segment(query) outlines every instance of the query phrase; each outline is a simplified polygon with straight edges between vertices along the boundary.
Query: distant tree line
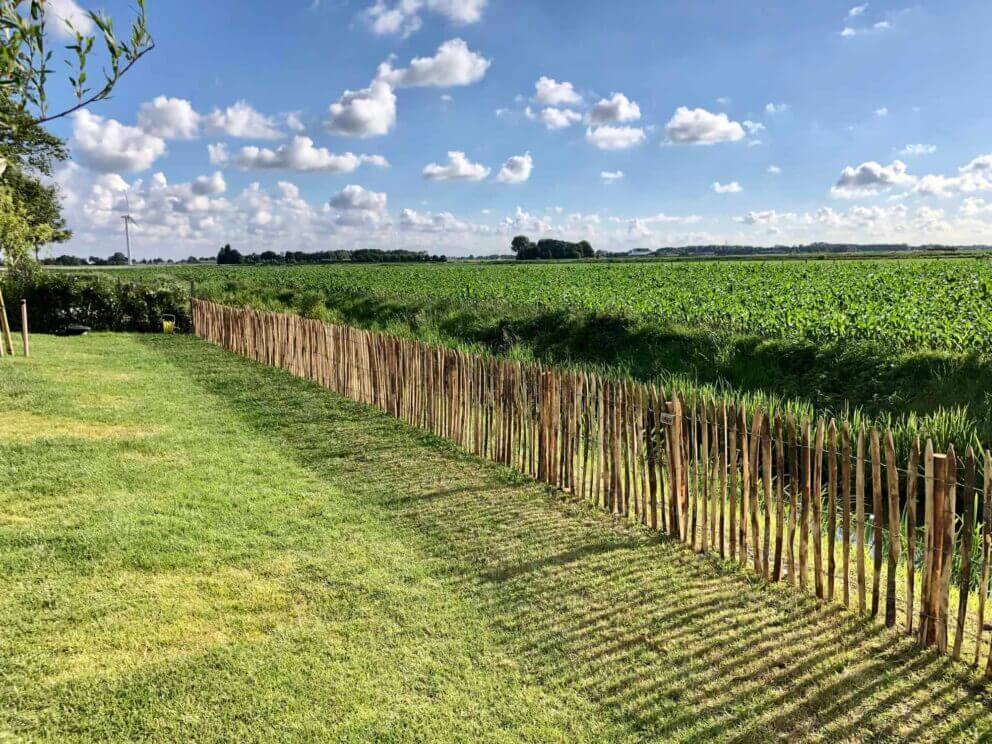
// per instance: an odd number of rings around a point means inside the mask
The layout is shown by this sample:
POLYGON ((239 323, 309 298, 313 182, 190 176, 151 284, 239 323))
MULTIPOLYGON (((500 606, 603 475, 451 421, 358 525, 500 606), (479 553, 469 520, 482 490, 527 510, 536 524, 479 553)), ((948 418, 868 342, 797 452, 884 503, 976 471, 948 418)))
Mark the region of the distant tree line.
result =
POLYGON ((337 250, 310 252, 290 251, 280 253, 273 251, 265 251, 260 253, 242 254, 228 244, 221 248, 217 257, 217 263, 222 265, 259 264, 317 264, 350 262, 357 263, 444 262, 447 257, 400 249, 390 250, 373 249, 337 250))
POLYGON ((542 239, 534 243, 527 236, 515 236, 511 242, 511 249, 515 255, 517 260, 537 260, 593 258, 595 254, 589 242, 584 240, 577 243, 551 239, 542 239))
POLYGON ((660 257, 669 256, 704 256, 708 255, 721 256, 763 255, 873 253, 893 253, 917 251, 952 251, 961 249, 988 250, 989 246, 978 245, 968 246, 955 246, 930 244, 915 246, 908 244, 872 244, 815 242, 811 244, 763 246, 737 245, 703 245, 680 247, 668 247, 658 249, 648 254, 660 257))
MULTIPOLYGON (((62 255, 40 259, 41 265, 74 267, 79 266, 127 266, 128 262, 126 255, 122 252, 116 252, 107 258, 91 256, 88 259, 71 255, 62 255)), ((139 265, 191 264, 206 263, 213 263, 213 259, 191 256, 185 259, 178 260, 157 258, 134 260, 133 263, 139 265)))

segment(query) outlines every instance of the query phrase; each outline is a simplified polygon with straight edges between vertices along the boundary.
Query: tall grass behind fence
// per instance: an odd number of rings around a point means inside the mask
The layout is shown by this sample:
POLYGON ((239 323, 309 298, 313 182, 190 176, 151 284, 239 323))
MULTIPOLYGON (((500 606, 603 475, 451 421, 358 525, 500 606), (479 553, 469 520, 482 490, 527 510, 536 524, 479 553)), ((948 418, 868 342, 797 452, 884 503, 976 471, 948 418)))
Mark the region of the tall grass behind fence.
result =
POLYGON ((484 357, 373 332, 286 315, 234 308, 196 299, 193 310, 195 334, 235 353, 281 368, 445 438, 475 454, 507 466, 686 543, 694 549, 746 565, 769 582, 787 582, 915 636, 921 644, 984 666, 992 677, 992 658, 984 638, 992 523, 992 453, 937 453, 930 442, 914 443, 905 461, 898 460, 891 430, 853 429, 844 422, 798 420, 774 411, 748 410, 731 400, 689 400, 663 388, 579 372, 484 357))

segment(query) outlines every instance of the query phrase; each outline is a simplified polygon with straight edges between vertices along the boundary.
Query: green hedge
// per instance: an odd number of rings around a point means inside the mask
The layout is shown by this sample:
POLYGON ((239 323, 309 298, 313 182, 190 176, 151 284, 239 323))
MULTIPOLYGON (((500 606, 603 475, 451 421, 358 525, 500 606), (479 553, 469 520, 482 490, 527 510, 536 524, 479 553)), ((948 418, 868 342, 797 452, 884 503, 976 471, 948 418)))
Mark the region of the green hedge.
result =
POLYGON ((132 281, 116 276, 97 274, 80 274, 49 270, 36 270, 27 275, 6 275, 1 283, 12 327, 20 328, 20 299, 26 299, 28 303, 29 326, 33 332, 52 333, 65 326, 75 324, 88 326, 95 331, 121 331, 158 332, 162 329, 161 317, 166 314, 176 315, 177 329, 188 330, 191 324, 189 314, 190 291, 188 286, 169 280, 152 280, 132 281))

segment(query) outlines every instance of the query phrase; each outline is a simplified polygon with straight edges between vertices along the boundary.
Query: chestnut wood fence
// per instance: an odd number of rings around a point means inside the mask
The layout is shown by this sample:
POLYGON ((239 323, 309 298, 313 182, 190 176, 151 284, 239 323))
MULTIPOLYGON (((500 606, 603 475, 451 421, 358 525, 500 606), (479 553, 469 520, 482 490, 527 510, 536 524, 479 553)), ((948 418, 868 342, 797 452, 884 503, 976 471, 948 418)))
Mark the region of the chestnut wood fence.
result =
POLYGON ((992 523, 992 454, 936 452, 930 442, 914 444, 906 458, 898 461, 891 431, 852 428, 845 422, 801 420, 772 411, 747 410, 731 401, 686 399, 673 390, 586 373, 485 357, 382 334, 288 315, 233 308, 195 299, 193 317, 195 334, 235 353, 283 369, 447 439, 478 456, 500 463, 686 543, 696 550, 743 564, 769 582, 786 582, 915 636, 921 645, 934 647, 992 671, 992 655, 984 638, 992 523))

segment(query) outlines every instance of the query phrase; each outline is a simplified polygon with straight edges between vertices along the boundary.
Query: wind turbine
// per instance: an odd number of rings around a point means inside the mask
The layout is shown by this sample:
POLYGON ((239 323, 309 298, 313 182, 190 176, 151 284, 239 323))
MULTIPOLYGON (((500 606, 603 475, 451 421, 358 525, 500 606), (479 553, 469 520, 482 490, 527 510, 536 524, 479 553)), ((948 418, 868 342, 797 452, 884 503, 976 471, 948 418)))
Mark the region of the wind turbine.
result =
POLYGON ((126 249, 128 264, 130 266, 132 265, 130 237, 129 232, 129 228, 131 224, 137 225, 136 221, 131 217, 129 202, 126 191, 124 194, 127 209, 126 213, 122 217, 125 227, 126 249))

